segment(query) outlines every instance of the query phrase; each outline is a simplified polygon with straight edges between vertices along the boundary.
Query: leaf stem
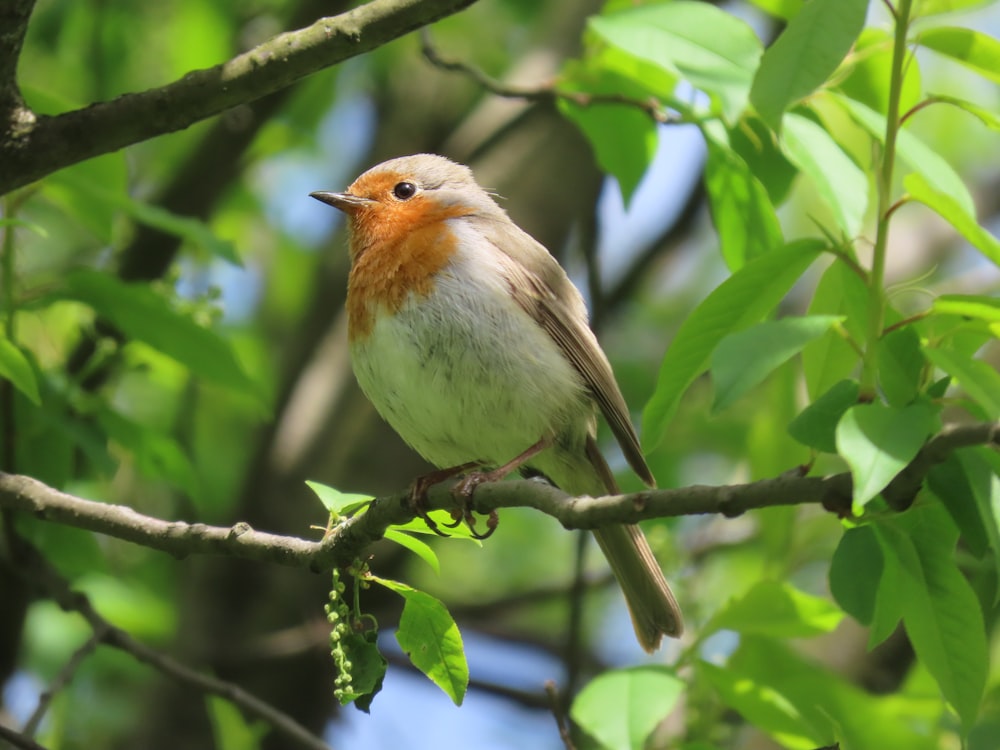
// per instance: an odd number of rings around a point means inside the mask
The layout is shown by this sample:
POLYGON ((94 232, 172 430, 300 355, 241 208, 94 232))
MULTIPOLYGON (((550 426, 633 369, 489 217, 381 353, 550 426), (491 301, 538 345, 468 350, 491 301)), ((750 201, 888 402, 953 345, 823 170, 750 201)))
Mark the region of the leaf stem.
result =
POLYGON ((900 0, 895 10, 895 31, 890 76, 890 86, 883 155, 876 179, 877 184, 878 218, 869 283, 869 317, 861 380, 861 396, 874 396, 877 376, 876 369, 877 351, 885 317, 886 299, 884 287, 889 225, 893 206, 892 191, 897 135, 901 124, 900 105, 904 65, 908 53, 907 40, 912 0, 900 0))

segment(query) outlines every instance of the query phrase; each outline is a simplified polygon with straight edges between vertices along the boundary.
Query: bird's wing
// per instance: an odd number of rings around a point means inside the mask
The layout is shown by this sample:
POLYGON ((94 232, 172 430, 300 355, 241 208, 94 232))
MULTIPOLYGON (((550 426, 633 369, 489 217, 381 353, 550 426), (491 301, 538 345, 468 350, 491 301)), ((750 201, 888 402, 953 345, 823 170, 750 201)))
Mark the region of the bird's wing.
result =
POLYGON ((631 467, 648 486, 655 486, 655 481, 645 460, 625 401, 618 386, 609 362, 588 324, 586 307, 581 295, 558 263, 540 243, 512 224, 490 221, 489 231, 484 232, 499 252, 513 298, 551 337, 583 378, 609 425, 631 467))

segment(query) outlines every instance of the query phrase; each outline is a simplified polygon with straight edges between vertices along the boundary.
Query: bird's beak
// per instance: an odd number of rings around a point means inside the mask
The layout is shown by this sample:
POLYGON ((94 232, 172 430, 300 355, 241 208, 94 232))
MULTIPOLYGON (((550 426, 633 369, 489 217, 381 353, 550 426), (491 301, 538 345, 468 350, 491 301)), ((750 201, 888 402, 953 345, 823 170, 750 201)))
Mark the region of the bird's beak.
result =
POLYGON ((317 191, 310 193, 310 196, 321 202, 334 207, 349 214, 354 212, 360 208, 371 202, 371 199, 344 192, 317 191))

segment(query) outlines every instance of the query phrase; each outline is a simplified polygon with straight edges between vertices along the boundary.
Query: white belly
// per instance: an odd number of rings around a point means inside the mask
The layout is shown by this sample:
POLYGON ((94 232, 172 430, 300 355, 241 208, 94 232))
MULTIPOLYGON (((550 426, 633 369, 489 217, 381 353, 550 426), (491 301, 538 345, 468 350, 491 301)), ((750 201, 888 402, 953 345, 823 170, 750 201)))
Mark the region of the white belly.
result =
POLYGON ((581 448, 595 409, 577 372, 546 333, 510 298, 505 281, 494 269, 456 259, 436 277, 435 291, 427 297, 409 296, 395 316, 380 310, 370 336, 352 344, 352 362, 359 384, 379 412, 408 443, 435 466, 448 467, 471 461, 483 461, 493 466, 507 462, 544 437, 558 436, 560 444, 581 448))

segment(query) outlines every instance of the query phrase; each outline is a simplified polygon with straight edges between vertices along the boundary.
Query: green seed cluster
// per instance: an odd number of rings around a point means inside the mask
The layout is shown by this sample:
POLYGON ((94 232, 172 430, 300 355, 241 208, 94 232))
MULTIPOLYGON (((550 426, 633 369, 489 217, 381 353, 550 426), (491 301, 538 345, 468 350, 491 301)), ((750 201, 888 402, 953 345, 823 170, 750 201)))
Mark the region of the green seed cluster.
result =
POLYGON ((324 608, 331 627, 330 639, 331 649, 331 655, 337 669, 334 694, 338 701, 351 691, 352 676, 351 671, 353 665, 347 655, 344 645, 345 638, 350 634, 351 608, 344 598, 345 585, 340 579, 340 569, 334 568, 332 572, 332 587, 329 593, 329 601, 324 608))

